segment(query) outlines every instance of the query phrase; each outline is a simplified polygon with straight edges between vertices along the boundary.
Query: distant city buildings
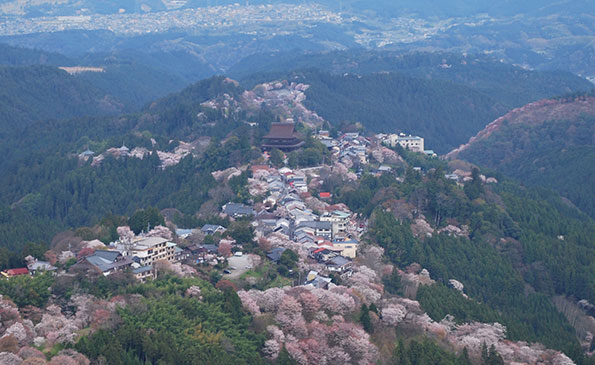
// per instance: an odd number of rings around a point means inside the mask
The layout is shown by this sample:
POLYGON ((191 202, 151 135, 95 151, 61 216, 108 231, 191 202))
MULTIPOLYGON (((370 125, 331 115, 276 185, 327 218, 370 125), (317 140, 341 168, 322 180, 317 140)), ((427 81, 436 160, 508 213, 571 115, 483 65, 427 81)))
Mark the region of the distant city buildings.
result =
POLYGON ((289 4, 240 6, 239 4, 185 9, 176 9, 179 4, 175 1, 169 1, 168 11, 133 13, 128 13, 122 10, 112 14, 88 14, 30 17, 22 17, 0 13, 0 17, 5 16, 4 22, 0 22, 0 35, 12 35, 36 33, 56 32, 76 29, 85 30, 108 30, 118 34, 124 34, 128 35, 154 33, 164 33, 172 29, 199 31, 227 30, 236 27, 242 27, 243 31, 250 29, 254 31, 270 32, 270 24, 282 26, 286 29, 294 28, 297 30, 306 23, 318 23, 322 22, 339 24, 343 21, 341 16, 325 9, 316 4, 305 4, 293 5, 289 4))

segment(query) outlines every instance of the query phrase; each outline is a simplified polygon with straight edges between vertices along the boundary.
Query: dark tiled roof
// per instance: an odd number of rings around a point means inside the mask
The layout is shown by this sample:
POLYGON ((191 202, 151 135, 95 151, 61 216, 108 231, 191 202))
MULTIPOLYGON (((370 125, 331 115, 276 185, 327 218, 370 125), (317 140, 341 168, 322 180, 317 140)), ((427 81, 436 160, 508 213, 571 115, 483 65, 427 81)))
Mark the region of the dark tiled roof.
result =
POLYGON ((327 265, 337 267, 341 267, 351 262, 351 261, 346 258, 342 256, 336 256, 332 258, 327 262, 327 265))
POLYGON ((308 227, 316 229, 320 229, 329 230, 332 228, 332 223, 327 221, 305 221, 298 224, 297 228, 308 227))
POLYGON ((201 247, 205 249, 207 252, 211 252, 216 253, 218 251, 218 247, 216 245, 208 244, 203 244, 201 247))
POLYGON ((137 268, 133 270, 134 275, 135 274, 138 274, 150 271, 152 270, 152 266, 143 266, 138 268, 137 268))
POLYGON ((262 138, 268 138, 275 139, 284 138, 291 139, 295 137, 294 130, 294 123, 272 123, 269 133, 262 138))
POLYGON ((286 249, 284 248, 279 247, 271 249, 267 254, 267 257, 273 261, 277 262, 278 261, 280 260, 282 254, 286 249))
POLYGON ((117 251, 100 250, 96 250, 94 253, 95 256, 98 256, 105 260, 110 261, 112 262, 116 260, 117 257, 121 256, 121 253, 117 251))
POLYGON ((237 215, 253 215, 254 211, 252 207, 246 206, 244 204, 236 203, 229 203, 224 206, 223 211, 225 214, 234 216, 237 215))

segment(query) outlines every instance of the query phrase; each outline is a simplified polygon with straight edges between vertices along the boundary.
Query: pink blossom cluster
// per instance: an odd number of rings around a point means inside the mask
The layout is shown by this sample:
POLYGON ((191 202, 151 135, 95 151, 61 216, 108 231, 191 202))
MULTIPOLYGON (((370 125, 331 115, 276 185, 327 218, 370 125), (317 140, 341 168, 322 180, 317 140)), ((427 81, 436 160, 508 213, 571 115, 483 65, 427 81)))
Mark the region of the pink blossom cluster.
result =
POLYGON ((90 361, 83 355, 71 349, 62 350, 48 362, 45 358, 45 354, 40 351, 30 347, 25 347, 19 350, 18 354, 9 353, 5 352, 0 354, 0 364, 7 365, 85 365, 89 365, 90 361))
POLYGON ((193 285, 188 288, 185 293, 186 297, 194 298, 198 300, 202 300, 202 295, 201 290, 199 286, 195 286, 193 285))
POLYGON ((38 336, 44 337, 49 344, 66 343, 74 343, 76 338, 76 332, 82 328, 78 326, 76 321, 74 319, 65 317, 60 311, 59 307, 53 308, 57 306, 50 306, 48 311, 43 315, 41 322, 35 326, 35 330, 38 336))
POLYGON ((22 318, 18 309, 11 301, 4 299, 0 294, 0 338, 9 339, 17 345, 9 352, 0 352, 0 364, 33 365, 90 365, 89 360, 83 355, 71 349, 62 351, 48 362, 45 355, 41 351, 29 346, 33 344, 41 345, 47 342, 51 344, 60 343, 74 343, 77 331, 96 322, 100 322, 101 317, 109 317, 115 308, 115 304, 102 301, 90 296, 76 296, 72 298, 70 305, 76 308, 77 314, 69 319, 61 313, 61 308, 55 305, 50 305, 45 309, 40 322, 35 327, 31 320, 22 318))
POLYGON ((312 321, 307 325, 308 337, 299 339, 286 338, 285 347, 293 359, 299 363, 304 365, 311 364, 335 364, 340 363, 344 364, 348 363, 357 364, 374 364, 378 358, 378 350, 370 341, 369 335, 360 327, 352 323, 340 321, 335 322, 331 325, 322 324, 316 321, 312 321))
POLYGON ((129 226, 120 226, 122 227, 117 227, 117 233, 121 242, 130 242, 135 238, 135 234, 134 233, 130 228, 129 226))
POLYGON ((405 307, 399 304, 394 304, 389 306, 382 308, 381 313, 381 318, 383 323, 389 326, 396 326, 404 319, 407 312, 405 307))
POLYGON ((172 273, 179 277, 196 277, 198 274, 197 270, 191 266, 180 263, 175 263, 171 265, 171 269, 172 273))
POLYGON ((505 339, 506 335, 506 328, 502 325, 498 323, 489 324, 474 322, 455 326, 449 334, 448 337, 449 342, 457 349, 467 348, 470 354, 476 356, 480 356, 483 342, 489 347, 493 345, 498 353, 501 355, 505 363, 526 363, 530 364, 543 363, 565 365, 573 364, 572 360, 565 355, 557 351, 548 349, 544 346, 538 343, 531 344, 521 341, 515 342, 505 339))
POLYGON ((360 265, 362 266, 355 266, 353 274, 345 279, 346 283, 351 289, 362 301, 368 305, 379 301, 382 297, 384 289, 382 284, 380 284, 379 275, 373 270, 366 266, 360 265))
POLYGON ((277 357, 284 345, 292 357, 301 364, 331 364, 339 362, 368 364, 374 363, 378 356, 376 347, 370 343, 369 335, 357 325, 345 321, 344 315, 355 312, 358 308, 356 300, 348 287, 334 286, 328 290, 300 286, 298 287, 272 288, 265 291, 250 290, 237 292, 245 309, 256 316, 266 313, 273 314, 277 325, 266 327, 271 338, 265 342, 262 352, 272 359, 277 357))
POLYGON ((145 236, 148 237, 160 237, 168 240, 172 240, 173 239, 173 235, 172 231, 168 228, 164 226, 160 225, 156 226, 148 232, 145 236))
POLYGON ((30 344, 35 334, 33 323, 29 320, 23 320, 16 305, 9 300, 5 299, 0 294, 0 338, 11 337, 18 341, 18 346, 24 346, 30 344))

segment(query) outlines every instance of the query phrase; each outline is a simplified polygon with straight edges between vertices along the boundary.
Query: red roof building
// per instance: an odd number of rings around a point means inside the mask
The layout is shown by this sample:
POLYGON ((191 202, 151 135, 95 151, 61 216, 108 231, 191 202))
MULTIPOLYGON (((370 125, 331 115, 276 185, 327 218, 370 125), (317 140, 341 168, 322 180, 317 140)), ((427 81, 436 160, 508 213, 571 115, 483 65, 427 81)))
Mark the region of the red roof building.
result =
POLYGON ((11 277, 21 275, 27 275, 29 274, 29 270, 25 267, 26 268, 21 268, 9 269, 2 272, 2 275, 6 277, 11 277))
POLYGON ((268 166, 264 165, 254 165, 252 166, 251 167, 251 171, 254 173, 261 170, 267 171, 271 169, 268 166))
POLYGON ((319 195, 321 199, 330 199, 331 195, 331 193, 327 192, 321 192, 319 195))

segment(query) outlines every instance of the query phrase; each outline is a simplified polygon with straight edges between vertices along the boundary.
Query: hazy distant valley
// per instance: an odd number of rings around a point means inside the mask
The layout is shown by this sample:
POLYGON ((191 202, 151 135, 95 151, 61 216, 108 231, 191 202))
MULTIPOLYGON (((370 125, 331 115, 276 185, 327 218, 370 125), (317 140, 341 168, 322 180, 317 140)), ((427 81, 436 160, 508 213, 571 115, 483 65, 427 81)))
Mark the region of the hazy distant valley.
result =
POLYGON ((473 6, 460 4, 454 8, 443 6, 431 7, 431 11, 422 3, 408 7, 381 3, 370 5, 352 1, 308 3, 251 2, 247 4, 202 1, 174 2, 133 2, 98 5, 91 3, 82 11, 79 3, 65 1, 51 7, 38 3, 15 2, 5 1, 2 5, 3 20, 0 28, 1 42, 79 56, 85 53, 119 53, 133 50, 159 57, 176 52, 194 60, 206 75, 226 72, 238 61, 249 55, 290 51, 296 53, 341 50, 357 47, 403 51, 415 50, 463 52, 469 54, 488 54, 495 58, 530 69, 551 70, 565 70, 593 79, 595 74, 593 5, 586 1, 559 3, 525 3, 513 11, 481 2, 473 6), (389 9, 382 12, 377 11, 382 7, 389 9))

